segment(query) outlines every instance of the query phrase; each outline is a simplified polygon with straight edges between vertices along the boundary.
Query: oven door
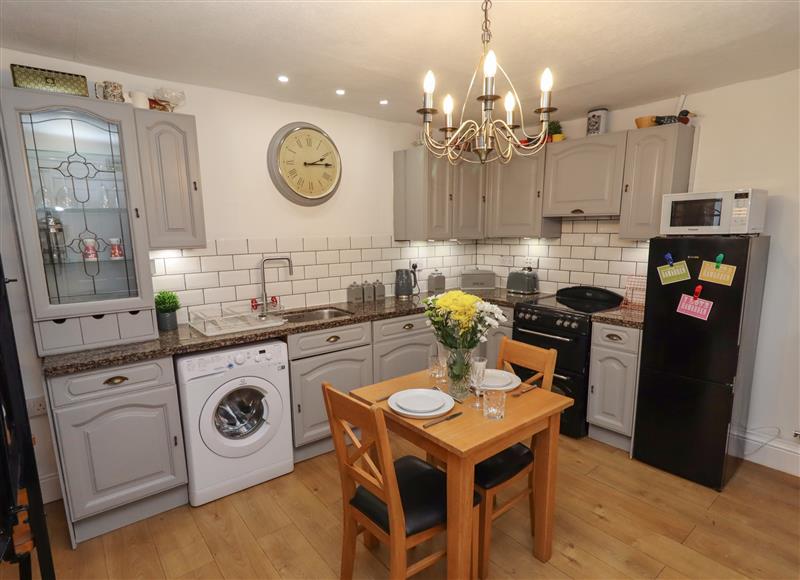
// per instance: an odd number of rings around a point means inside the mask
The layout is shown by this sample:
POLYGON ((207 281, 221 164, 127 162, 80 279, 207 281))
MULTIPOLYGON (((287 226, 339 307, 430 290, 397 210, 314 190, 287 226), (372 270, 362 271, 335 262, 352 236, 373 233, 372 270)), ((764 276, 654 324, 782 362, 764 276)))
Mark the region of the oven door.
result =
POLYGON ((584 335, 553 334, 549 329, 522 328, 515 325, 512 336, 514 340, 546 349, 555 349, 558 353, 556 364, 557 368, 561 368, 579 374, 584 374, 588 373, 589 337, 584 335))
MULTIPOLYGON (((560 432, 565 435, 577 438, 586 436, 588 432, 588 424, 586 420, 588 403, 588 381, 586 376, 562 369, 557 368, 554 375, 552 390, 554 392, 573 399, 574 405, 562 411, 560 432)), ((528 379, 534 373, 527 369, 512 365, 517 375, 523 380, 528 379)))

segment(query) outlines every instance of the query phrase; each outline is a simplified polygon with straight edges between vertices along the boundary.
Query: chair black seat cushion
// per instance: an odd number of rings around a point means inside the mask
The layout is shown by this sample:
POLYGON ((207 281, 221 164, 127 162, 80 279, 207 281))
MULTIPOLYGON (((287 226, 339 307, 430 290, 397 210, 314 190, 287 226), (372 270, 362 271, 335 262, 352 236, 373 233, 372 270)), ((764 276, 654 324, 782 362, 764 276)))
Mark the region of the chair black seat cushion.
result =
MULTIPOLYGON (((405 531, 407 536, 418 533, 445 522, 447 509, 446 492, 446 474, 428 463, 414 456, 404 456, 394 462, 397 481, 405 518, 405 531)), ((385 503, 360 485, 349 503, 372 520, 389 534, 389 520, 388 509, 385 503)), ((473 505, 477 505, 481 497, 476 493, 473 499, 473 505)))
POLYGON ((527 446, 518 443, 475 465, 475 483, 485 489, 490 489, 510 479, 521 471, 533 461, 533 453, 527 446))

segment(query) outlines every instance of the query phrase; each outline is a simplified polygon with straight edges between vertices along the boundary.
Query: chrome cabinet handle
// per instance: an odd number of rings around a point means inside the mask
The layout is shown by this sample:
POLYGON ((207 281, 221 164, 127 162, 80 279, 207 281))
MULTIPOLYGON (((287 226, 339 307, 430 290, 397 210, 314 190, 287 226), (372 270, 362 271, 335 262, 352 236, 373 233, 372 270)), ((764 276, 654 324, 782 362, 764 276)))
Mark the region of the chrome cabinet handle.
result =
POLYGON ((563 337, 545 333, 529 330, 520 328, 516 329, 523 333, 531 334, 557 340, 564 342, 572 342, 572 338, 563 337))
POLYGON ((620 335, 613 333, 608 333, 610 334, 606 334, 606 338, 609 340, 618 342, 623 340, 623 339, 620 335))
POLYGON ((408 323, 404 325, 403 326, 402 328, 406 330, 409 330, 414 328, 414 324, 412 323, 408 323))
POLYGON ((335 343, 339 341, 340 340, 340 336, 336 335, 332 335, 326 339, 326 342, 331 343, 335 343))
POLYGON ((557 378, 561 380, 568 380, 569 378, 569 377, 555 373, 553 374, 554 378, 557 378))
POLYGON ((108 378, 104 382, 104 384, 110 386, 115 386, 119 385, 128 380, 128 377, 119 375, 108 378))
POLYGON ((584 214, 584 211, 581 209, 574 209, 569 213, 574 214, 584 214))

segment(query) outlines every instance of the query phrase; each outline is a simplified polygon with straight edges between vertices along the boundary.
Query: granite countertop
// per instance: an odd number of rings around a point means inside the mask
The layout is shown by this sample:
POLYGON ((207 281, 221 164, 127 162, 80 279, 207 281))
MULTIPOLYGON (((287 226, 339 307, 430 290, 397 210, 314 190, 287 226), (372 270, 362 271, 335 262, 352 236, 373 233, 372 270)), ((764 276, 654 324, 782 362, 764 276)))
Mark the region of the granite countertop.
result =
MULTIPOLYGON (((351 316, 330 320, 299 323, 287 323, 280 326, 215 336, 205 336, 187 324, 181 324, 176 331, 161 332, 159 338, 149 341, 44 357, 42 365, 45 376, 58 376, 164 357, 268 340, 285 338, 289 335, 420 313, 424 311, 422 301, 427 294, 406 301, 398 300, 393 297, 380 301, 361 304, 342 303, 318 306, 289 311, 285 313, 313 310, 325 307, 337 308, 351 312, 351 316)), ((490 291, 471 292, 492 303, 512 309, 517 302, 527 300, 532 297, 508 294, 504 288, 490 291)))
POLYGON ((592 322, 604 323, 619 326, 643 330, 644 309, 635 309, 622 306, 624 307, 592 314, 592 322))

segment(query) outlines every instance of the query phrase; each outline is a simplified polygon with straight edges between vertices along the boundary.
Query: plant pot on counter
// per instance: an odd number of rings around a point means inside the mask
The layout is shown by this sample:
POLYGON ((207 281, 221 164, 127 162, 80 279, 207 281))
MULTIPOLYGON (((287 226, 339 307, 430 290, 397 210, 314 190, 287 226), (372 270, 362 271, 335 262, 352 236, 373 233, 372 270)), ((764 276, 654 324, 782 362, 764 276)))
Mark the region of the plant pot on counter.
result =
POLYGON ((157 312, 157 323, 159 331, 169 331, 176 330, 178 325, 177 318, 177 314, 174 310, 173 312, 157 312))

